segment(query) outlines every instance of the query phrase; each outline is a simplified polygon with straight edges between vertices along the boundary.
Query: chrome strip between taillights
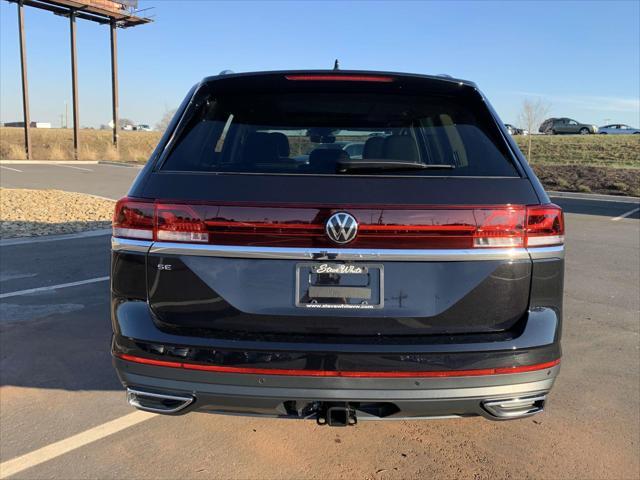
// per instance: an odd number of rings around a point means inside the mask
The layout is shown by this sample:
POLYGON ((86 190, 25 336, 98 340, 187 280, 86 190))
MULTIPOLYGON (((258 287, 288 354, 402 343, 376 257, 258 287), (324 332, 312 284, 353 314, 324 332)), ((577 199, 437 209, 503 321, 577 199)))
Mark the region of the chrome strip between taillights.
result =
POLYGON ((112 237, 112 250, 171 255, 209 256, 213 257, 257 259, 321 260, 376 261, 456 261, 546 259, 564 259, 564 245, 546 247, 522 248, 487 248, 465 249, 344 249, 331 248, 323 249, 284 247, 260 247, 178 243, 168 242, 155 242, 140 240, 124 239, 112 237))
POLYGON ((187 244, 164 242, 154 242, 149 252, 155 254, 208 256, 234 258, 267 259, 377 261, 458 261, 481 260, 515 260, 528 259, 542 254, 542 258, 563 258, 563 246, 533 248, 529 249, 521 248, 450 249, 340 249, 333 248, 325 249, 282 247, 261 247, 187 244))

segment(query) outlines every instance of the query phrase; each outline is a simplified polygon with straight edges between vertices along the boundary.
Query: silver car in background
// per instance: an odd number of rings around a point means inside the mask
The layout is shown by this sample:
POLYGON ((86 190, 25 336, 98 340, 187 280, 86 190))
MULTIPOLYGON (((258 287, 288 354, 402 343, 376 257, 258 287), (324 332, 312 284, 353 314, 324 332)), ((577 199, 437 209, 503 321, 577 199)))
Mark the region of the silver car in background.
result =
POLYGON ((640 129, 634 128, 629 126, 625 124, 611 124, 602 126, 597 129, 600 134, 640 134, 640 129))

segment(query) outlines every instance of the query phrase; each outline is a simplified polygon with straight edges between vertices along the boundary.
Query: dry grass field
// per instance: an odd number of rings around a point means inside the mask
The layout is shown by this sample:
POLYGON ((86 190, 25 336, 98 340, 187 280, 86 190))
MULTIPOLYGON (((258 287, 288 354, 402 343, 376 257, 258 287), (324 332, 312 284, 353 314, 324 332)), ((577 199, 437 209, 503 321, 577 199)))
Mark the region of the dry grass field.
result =
MULTIPOLYGON (((547 187, 558 190, 607 193, 640 196, 640 135, 587 135, 552 136, 534 135, 532 139, 532 153, 530 162, 541 180, 547 187)), ((120 131, 120 147, 117 152, 111 145, 111 131, 82 130, 80 134, 80 160, 104 160, 142 163, 146 161, 161 136, 159 132, 120 131)), ((72 131, 68 129, 32 129, 33 158, 40 160, 69 160, 73 158, 72 143, 72 131)), ((0 128, 0 159, 24 159, 22 128, 0 128)), ((528 137, 516 136, 516 141, 523 152, 527 152, 528 137)))
MULTIPOLYGON (((79 138, 80 144, 79 160, 105 160, 116 161, 145 162, 161 137, 160 132, 120 131, 120 147, 117 152, 112 146, 112 132, 108 130, 99 130, 81 129, 79 138)), ((72 142, 73 134, 71 129, 31 129, 33 155, 33 159, 40 160, 68 160, 73 159, 73 151, 72 142)), ((0 131, 0 159, 6 159, 17 160, 25 158, 23 147, 24 138, 22 129, 2 127, 0 131)))
MULTIPOLYGON (((575 165, 599 167, 630 168, 640 168, 640 135, 532 135, 532 154, 529 160, 530 164, 557 165, 575 165)), ((520 148, 526 155, 527 149, 528 136, 517 136, 514 137, 520 148)))

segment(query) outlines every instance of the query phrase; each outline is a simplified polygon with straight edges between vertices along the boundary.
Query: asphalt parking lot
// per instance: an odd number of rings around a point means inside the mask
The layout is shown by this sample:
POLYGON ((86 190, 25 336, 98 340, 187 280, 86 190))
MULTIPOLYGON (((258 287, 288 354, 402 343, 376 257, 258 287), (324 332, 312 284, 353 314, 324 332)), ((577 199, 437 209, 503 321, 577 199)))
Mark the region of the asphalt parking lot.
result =
MULTIPOLYGON (((636 479, 640 477, 640 231, 638 203, 586 200, 578 198, 553 198, 565 208, 568 230, 562 369, 545 413, 523 420, 496 423, 477 418, 408 422, 362 422, 356 427, 333 429, 308 422, 198 414, 174 418, 134 412, 126 403, 123 391, 111 367, 108 281, 109 265, 109 237, 104 235, 89 237, 0 242, 0 477, 25 478, 342 478, 593 478, 636 479)), ((47 165, 6 165, 21 172, 0 169, 1 186, 16 188, 58 188, 116 198, 125 194, 138 169, 105 165, 77 165, 83 170, 47 165)))
POLYGON ((50 164, 6 164, 0 165, 0 186, 8 188, 57 189, 74 192, 85 193, 113 199, 117 199, 125 195, 128 189, 141 167, 91 163, 87 164, 50 164))

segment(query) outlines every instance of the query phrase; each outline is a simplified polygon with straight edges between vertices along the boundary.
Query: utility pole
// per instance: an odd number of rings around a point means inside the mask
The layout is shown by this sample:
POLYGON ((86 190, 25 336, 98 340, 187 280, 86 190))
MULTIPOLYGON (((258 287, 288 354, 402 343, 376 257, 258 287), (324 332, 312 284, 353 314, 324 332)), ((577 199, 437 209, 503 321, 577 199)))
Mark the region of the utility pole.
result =
POLYGON ((24 27, 24 8, 23 3, 21 0, 18 4, 19 41, 20 43, 21 65, 22 91, 23 103, 24 138, 25 150, 26 157, 28 160, 32 159, 32 153, 30 129, 30 118, 28 90, 27 68, 26 59, 26 45, 24 27))
POLYGON ((119 114, 118 107, 119 109, 118 86, 117 53, 117 41, 116 22, 112 19, 110 23, 111 66, 112 82, 112 117, 114 125, 113 128, 113 144, 116 149, 118 148, 119 114))
POLYGON ((73 113, 73 138, 74 156, 76 160, 78 160, 79 148, 79 121, 78 98, 77 66, 76 34, 76 13, 72 9, 69 15, 70 25, 71 57, 72 89, 73 113))

